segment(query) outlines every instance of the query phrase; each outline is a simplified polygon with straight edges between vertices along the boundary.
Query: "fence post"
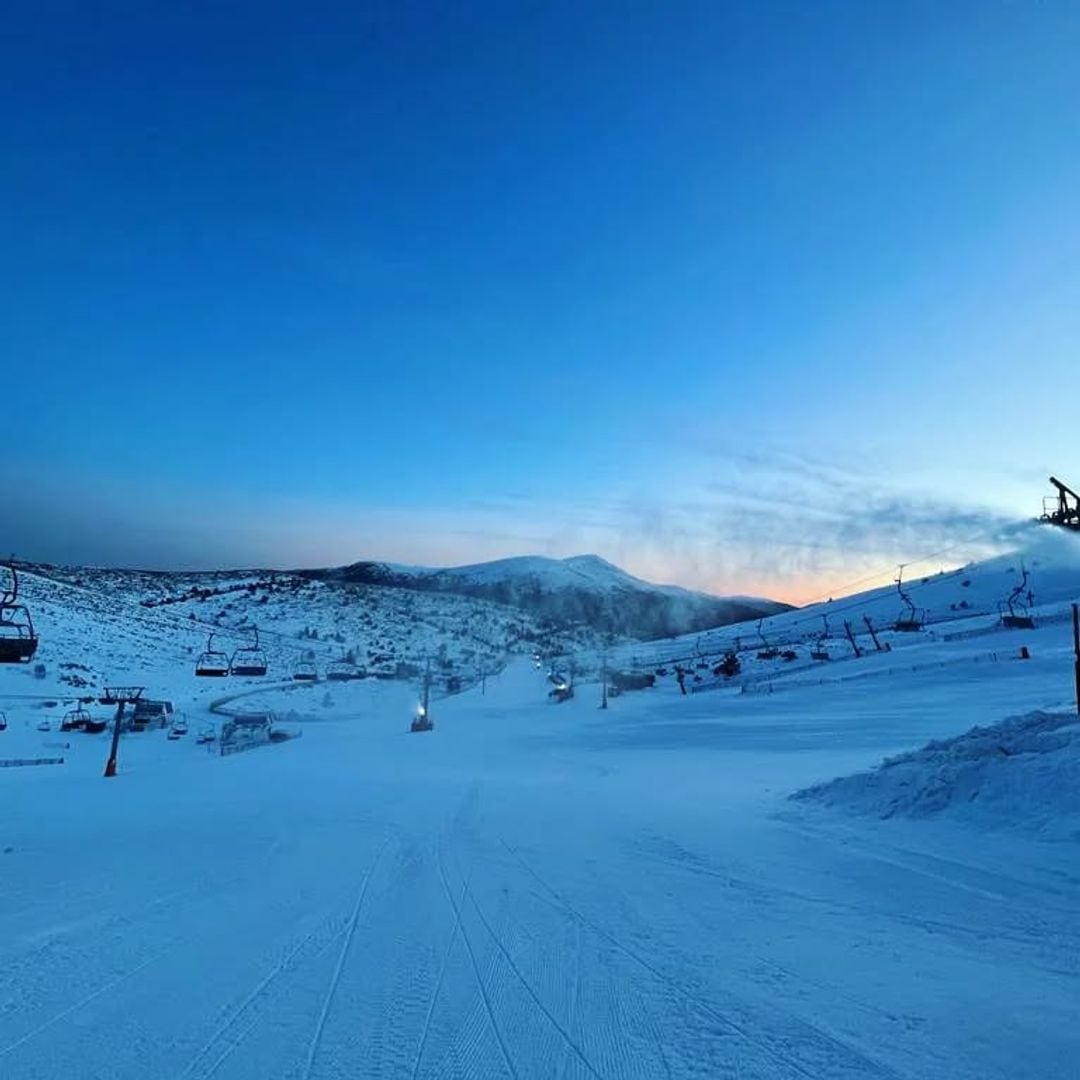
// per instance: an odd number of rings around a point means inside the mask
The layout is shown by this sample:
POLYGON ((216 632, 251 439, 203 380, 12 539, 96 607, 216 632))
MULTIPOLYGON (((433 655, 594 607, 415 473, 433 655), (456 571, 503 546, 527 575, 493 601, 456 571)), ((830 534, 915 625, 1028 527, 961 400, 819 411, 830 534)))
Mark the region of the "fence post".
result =
POLYGON ((1072 610, 1075 663, 1074 668, 1078 716, 1080 713, 1080 605, 1073 603, 1072 610))

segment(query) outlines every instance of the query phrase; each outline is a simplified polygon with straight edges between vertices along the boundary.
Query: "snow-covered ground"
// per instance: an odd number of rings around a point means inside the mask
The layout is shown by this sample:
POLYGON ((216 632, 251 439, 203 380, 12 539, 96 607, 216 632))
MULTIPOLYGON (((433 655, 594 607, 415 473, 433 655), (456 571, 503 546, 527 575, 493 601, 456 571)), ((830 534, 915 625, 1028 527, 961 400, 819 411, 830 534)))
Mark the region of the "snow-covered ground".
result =
MULTIPOLYGON (((311 689, 241 683, 232 706, 288 712, 304 737, 226 757, 158 730, 122 737, 118 778, 102 779, 107 737, 37 731, 42 702, 14 695, 0 701, 11 723, 0 735, 0 757, 64 756, 65 764, 0 770, 0 1077, 23 1079, 466 1077, 567 1078, 907 1078, 911 1080, 1044 1080, 1075 1075, 1080 1053, 1080 850, 1074 833, 1032 828, 1001 811, 886 816, 857 801, 790 799, 792 792, 875 767, 883 759, 1033 710, 1062 716, 1072 703, 1071 628, 1057 619, 1080 577, 1061 575, 1034 631, 993 631, 990 617, 965 609, 932 633, 895 634, 894 650, 814 665, 748 659, 744 675, 711 691, 681 695, 671 678, 598 709, 599 686, 581 682, 571 702, 550 705, 543 671, 521 657, 479 686, 433 702, 434 732, 410 735, 416 687, 378 679, 311 689)), ((211 695, 190 675, 190 655, 158 645, 152 676, 199 730, 211 695)), ((100 625, 84 613, 64 633, 89 636, 105 654, 138 624, 100 625)), ((24 670, 0 670, 0 694, 33 694, 36 681, 24 670)), ((1021 738, 995 768, 1032 767, 1021 738)))

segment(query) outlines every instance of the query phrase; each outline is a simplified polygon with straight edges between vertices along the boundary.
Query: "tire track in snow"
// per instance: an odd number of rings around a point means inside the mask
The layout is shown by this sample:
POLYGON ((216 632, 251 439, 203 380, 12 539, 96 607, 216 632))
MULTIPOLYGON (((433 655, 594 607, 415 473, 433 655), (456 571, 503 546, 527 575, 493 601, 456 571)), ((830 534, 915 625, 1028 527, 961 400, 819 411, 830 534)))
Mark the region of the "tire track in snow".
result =
POLYGON ((341 951, 331 977, 321 1011, 317 1021, 302 1074, 303 1080, 309 1080, 313 1070, 321 1039, 335 994, 356 928, 371 878, 389 841, 388 836, 382 843, 361 882, 351 917, 346 932, 341 951))
POLYGON ((519 1080, 519 1075, 510 1056, 504 1039, 496 1021, 490 998, 479 967, 471 941, 461 916, 463 908, 455 904, 442 861, 441 850, 437 850, 436 855, 437 865, 447 899, 454 911, 461 927, 461 936, 466 948, 489 1023, 498 1045, 506 1068, 513 1080, 519 1080))
MULTIPOLYGON (((712 1004, 667 974, 633 948, 627 945, 583 914, 545 880, 517 850, 500 837, 499 843, 552 898, 557 907, 607 942, 680 996, 697 1007, 732 1034, 737 1035, 778 1063, 811 1080, 818 1080, 820 1075, 789 1055, 778 1050, 767 1041, 756 1037, 743 1025, 721 1012, 712 1004)), ((805 1029, 811 1040, 829 1047, 847 1063, 856 1062, 865 1068, 870 1075, 896 1080, 902 1075, 890 1067, 867 1057, 859 1051, 818 1028, 795 1017, 788 1017, 796 1028, 805 1029)))

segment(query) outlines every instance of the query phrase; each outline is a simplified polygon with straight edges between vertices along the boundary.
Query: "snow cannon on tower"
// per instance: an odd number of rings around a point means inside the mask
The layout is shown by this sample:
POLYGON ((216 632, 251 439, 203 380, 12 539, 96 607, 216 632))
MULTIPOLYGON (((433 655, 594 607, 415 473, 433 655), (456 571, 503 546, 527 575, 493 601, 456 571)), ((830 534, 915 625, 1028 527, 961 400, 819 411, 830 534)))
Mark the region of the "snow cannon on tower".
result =
POLYGON ((423 687, 423 697, 410 724, 410 732, 424 732, 433 730, 433 722, 430 716, 429 708, 430 686, 430 658, 428 658, 425 668, 423 687))
POLYGON ((1049 482, 1057 489, 1057 495, 1043 497, 1043 512, 1038 521, 1075 531, 1080 531, 1080 495, 1052 475, 1049 482))

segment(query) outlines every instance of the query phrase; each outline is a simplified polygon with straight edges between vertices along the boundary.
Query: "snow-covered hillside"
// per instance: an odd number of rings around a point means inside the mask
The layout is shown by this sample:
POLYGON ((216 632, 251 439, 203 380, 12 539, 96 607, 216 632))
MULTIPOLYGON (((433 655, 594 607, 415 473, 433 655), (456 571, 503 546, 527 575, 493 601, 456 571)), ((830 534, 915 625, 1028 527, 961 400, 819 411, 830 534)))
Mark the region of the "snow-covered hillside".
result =
POLYGON ((1030 551, 1033 628, 999 629, 995 602, 1020 572, 1018 556, 915 582, 913 593, 933 617, 922 631, 890 631, 897 594, 869 593, 821 607, 881 624, 879 652, 864 627, 859 658, 833 634, 823 643, 832 660, 810 662, 808 644, 821 611, 780 614, 766 634, 798 651, 796 660, 759 659, 745 628, 613 650, 620 662, 699 654, 707 665, 740 635, 742 671, 728 679, 691 665, 684 695, 671 674, 602 703, 596 638, 559 645, 582 672, 569 700, 555 705, 546 668, 508 648, 498 674, 431 701, 432 732, 410 734, 416 683, 381 678, 297 688, 290 680, 195 680, 190 668, 208 622, 234 635, 255 606, 275 671, 307 646, 321 658, 390 637, 401 660, 448 636, 448 655, 476 648, 462 622, 505 644, 522 612, 463 598, 403 591, 400 610, 368 611, 361 588, 342 613, 338 583, 197 578, 168 581, 23 579, 42 634, 43 680, 26 667, 0 669, 0 759, 59 763, 0 768, 0 1076, 20 1080, 97 1076, 118 1080, 329 1080, 334 1077, 554 1080, 740 1077, 749 1080, 1037 1080, 1073 1076, 1080 1053, 1080 871, 1075 832, 1077 757, 1069 600, 1080 599, 1080 561, 1030 551), (171 697, 192 725, 185 736, 154 729, 122 735, 117 777, 102 778, 108 736, 58 732, 48 694, 83 692, 60 677, 143 681, 171 697), (192 738, 205 724, 221 731, 221 711, 274 714, 290 740, 226 756, 192 738), (405 631, 421 618, 446 627, 405 631), (89 669, 61 668, 68 655, 89 669))
POLYGON ((595 629, 644 640, 707 629, 789 610, 789 605, 762 598, 741 596, 718 597, 673 586, 652 584, 633 576, 596 555, 583 555, 563 559, 523 556, 446 569, 433 569, 385 563, 362 562, 334 570, 315 572, 321 579, 395 585, 399 587, 482 598, 512 605, 558 625, 585 624, 595 629))
POLYGON ((1021 550, 976 564, 912 577, 902 585, 912 605, 903 600, 894 584, 766 617, 759 622, 642 644, 627 643, 613 651, 614 662, 627 667, 665 670, 665 677, 673 677, 678 666, 694 673, 689 682, 701 689, 718 685, 778 683, 799 675, 819 678, 826 660, 832 669, 842 660, 845 677, 899 660, 888 658, 895 650, 953 639, 979 640, 987 650, 1008 649, 1018 633, 1001 623, 1011 595, 1016 615, 1030 615, 1038 625, 1067 619, 1069 603, 1080 594, 1080 537, 1045 527, 1036 527, 1021 550), (720 661, 731 652, 738 653, 740 671, 735 677, 713 674, 720 661), (920 629, 896 630, 897 624, 914 624, 920 629))
POLYGON ((586 628, 558 630, 516 609, 480 599, 343 583, 326 583, 291 575, 256 571, 203 574, 159 573, 119 570, 25 566, 19 572, 20 599, 29 604, 41 642, 34 664, 11 671, 6 688, 64 701, 112 683, 147 685, 147 695, 207 699, 266 681, 290 681, 300 665, 310 663, 322 677, 332 665, 346 662, 357 676, 416 680, 430 658, 437 687, 466 685, 504 665, 510 655, 595 647, 599 638, 586 628), (194 679, 196 659, 209 648, 231 657, 238 648, 253 647, 257 643, 269 662, 266 678, 194 679))

